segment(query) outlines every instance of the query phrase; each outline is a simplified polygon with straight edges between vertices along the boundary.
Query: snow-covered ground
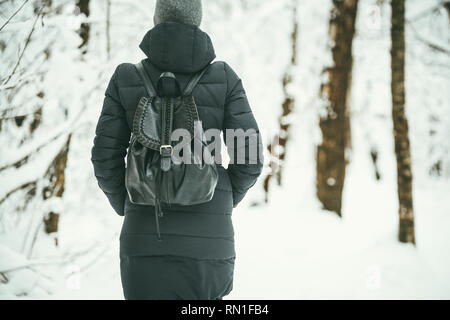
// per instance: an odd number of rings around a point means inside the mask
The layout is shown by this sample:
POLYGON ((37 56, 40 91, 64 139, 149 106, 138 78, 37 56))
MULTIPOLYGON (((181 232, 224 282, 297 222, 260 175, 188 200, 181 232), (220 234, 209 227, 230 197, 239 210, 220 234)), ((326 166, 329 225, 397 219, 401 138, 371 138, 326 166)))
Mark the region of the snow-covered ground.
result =
MULTIPOLYGON (((448 140, 450 124, 450 61, 448 55, 431 51, 418 37, 411 27, 407 27, 407 104, 413 159, 416 246, 402 244, 397 241, 398 221, 396 187, 396 167, 393 146, 390 93, 390 77, 389 2, 377 6, 377 0, 360 0, 354 45, 354 65, 351 98, 352 148, 349 152, 343 203, 343 219, 321 209, 315 195, 315 147, 320 141, 318 118, 321 102, 318 97, 321 70, 331 61, 327 46, 330 0, 299 0, 298 17, 299 29, 296 66, 291 71, 295 78, 288 90, 295 98, 295 111, 291 118, 292 128, 282 186, 271 185, 269 204, 262 204, 261 180, 233 213, 237 256, 233 291, 226 299, 343 299, 450 298, 450 179, 450 144, 448 140), (441 177, 430 175, 430 169, 437 159, 443 159, 441 177), (378 170, 382 178, 377 181, 370 153, 374 148, 378 153, 378 170)), ((42 84, 49 98, 45 97, 44 122, 30 148, 66 127, 54 127, 63 117, 58 110, 60 104, 69 109, 68 123, 75 122, 69 156, 64 197, 55 201, 34 201, 25 212, 16 211, 16 203, 6 202, 0 206, 0 299, 123 299, 119 273, 118 240, 122 218, 115 214, 96 184, 90 160, 90 149, 107 79, 118 63, 125 61, 135 62, 143 57, 137 47, 146 30, 151 27, 152 6, 145 7, 141 1, 112 1, 112 53, 111 61, 104 62, 104 6, 97 1, 91 11, 92 37, 88 53, 81 58, 74 42, 79 41, 71 25, 79 25, 80 18, 53 20, 49 22, 59 34, 42 84), (47 236, 39 225, 44 206, 61 211, 57 248, 53 236, 47 236), (70 80, 70 86, 58 80, 62 76, 70 80), (54 113, 61 118, 48 117, 54 113)), ((291 1, 248 0, 237 2, 220 0, 205 3, 203 29, 210 33, 219 59, 227 61, 242 78, 254 112, 266 139, 276 132, 283 96, 281 80, 290 62, 292 21, 291 1)), ((421 37, 446 44, 450 38, 448 17, 444 9, 423 15, 430 8, 434 8, 440 1, 409 0, 406 15, 421 37)), ((0 174, 1 198, 8 188, 39 174, 65 141, 64 137, 57 140, 19 171, 0 174)), ((19 157, 20 153, 1 153, 0 166, 19 157)), ((2 136, 0 141, 3 151, 11 137, 2 136)), ((20 103, 25 96, 12 101, 20 103)), ((69 8, 62 11, 71 16, 69 8)))
MULTIPOLYGON (((341 220, 331 213, 322 211, 312 204, 304 205, 307 200, 299 188, 297 197, 280 190, 274 196, 275 200, 267 207, 241 207, 234 211, 237 256, 235 274, 234 289, 227 299, 450 299, 450 243, 448 235, 450 220, 447 209, 450 205, 447 194, 450 184, 434 183, 416 191, 416 217, 417 247, 398 243, 396 239, 396 215, 392 203, 393 193, 389 187, 367 184, 356 171, 350 168, 348 193, 352 193, 359 200, 344 210, 345 218, 341 220)), ((13 294, 28 293, 24 298, 63 299, 123 299, 120 281, 118 253, 118 235, 114 231, 120 228, 120 219, 105 205, 102 211, 112 216, 109 224, 102 224, 102 218, 90 219, 82 215, 63 218, 61 234, 65 234, 67 242, 61 239, 61 248, 79 247, 95 247, 88 255, 60 266, 34 266, 38 271, 51 273, 52 281, 35 275, 33 268, 10 273, 10 283, 1 286, 3 293, 2 298, 15 298, 13 294)))
MULTIPOLYGON (((347 201, 342 221, 331 213, 322 211, 313 205, 304 205, 309 202, 302 194, 301 190, 297 191, 298 197, 280 190, 276 195, 276 199, 267 207, 236 210, 234 220, 236 232, 237 258, 234 290, 229 298, 244 299, 435 299, 450 299, 450 243, 447 231, 450 226, 448 192, 450 184, 433 183, 415 191, 417 247, 398 243, 396 237, 397 231, 393 191, 390 187, 368 183, 355 168, 350 168, 348 187, 345 191, 347 199, 351 195, 354 200, 350 206, 347 201)), ((295 185, 296 177, 292 179, 295 185)))

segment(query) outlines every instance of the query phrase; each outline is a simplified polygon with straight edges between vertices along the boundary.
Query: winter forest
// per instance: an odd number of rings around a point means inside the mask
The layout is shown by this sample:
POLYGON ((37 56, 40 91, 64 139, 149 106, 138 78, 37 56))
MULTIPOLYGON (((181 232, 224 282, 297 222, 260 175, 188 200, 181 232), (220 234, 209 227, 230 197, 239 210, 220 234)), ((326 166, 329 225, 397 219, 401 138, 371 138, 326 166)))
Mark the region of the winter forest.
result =
MULTIPOLYGON (((202 27, 211 36, 218 59, 226 61, 241 77, 253 111, 260 125, 265 148, 265 165, 263 173, 243 202, 233 212, 237 254, 233 290, 227 299, 450 299, 450 0, 205 0, 202 27)), ((113 210, 97 184, 90 159, 95 129, 108 82, 117 65, 123 62, 136 63, 145 57, 138 47, 143 36, 153 25, 154 1, 94 0, 0 0, 0 299, 123 299, 119 273, 119 236, 122 220, 113 210)))

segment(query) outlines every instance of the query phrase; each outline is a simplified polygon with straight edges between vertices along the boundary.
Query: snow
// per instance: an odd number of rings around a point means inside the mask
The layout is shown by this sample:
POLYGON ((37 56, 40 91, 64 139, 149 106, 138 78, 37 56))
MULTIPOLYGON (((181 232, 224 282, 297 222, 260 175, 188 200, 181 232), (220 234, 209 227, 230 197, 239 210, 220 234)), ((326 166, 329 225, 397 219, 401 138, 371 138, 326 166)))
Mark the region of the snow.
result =
MULTIPOLYGON (((448 244, 436 248, 433 242, 423 242, 416 248, 396 242, 393 219, 383 212, 383 205, 374 205, 370 211, 363 215, 366 219, 358 215, 340 221, 331 213, 322 212, 318 214, 317 210, 290 210, 284 213, 285 205, 282 198, 277 198, 277 202, 262 210, 258 209, 241 212, 233 218, 235 222, 238 260, 236 269, 234 290, 229 298, 242 299, 440 299, 449 297, 449 277, 448 273, 449 259, 432 253, 441 250, 448 251, 448 244), (391 228, 387 228, 381 221, 390 222, 391 228), (272 216, 273 212, 280 213, 275 220, 272 216)), ((432 225, 433 218, 425 219, 418 214, 418 223, 423 222, 418 230, 418 241, 422 240, 421 234, 431 232, 444 232, 448 226, 448 218, 443 223, 445 227, 432 225)), ((369 196, 363 199, 369 201, 369 196)))
MULTIPOLYGON (((233 292, 225 299, 450 299, 450 199, 447 194, 450 187, 450 127, 449 56, 429 48, 422 39, 448 47, 450 37, 446 10, 434 9, 440 1, 408 0, 406 16, 420 36, 408 24, 406 65, 407 114, 409 120, 414 178, 413 184, 417 246, 402 244, 397 241, 398 209, 396 187, 396 167, 392 131, 390 84, 390 10, 388 1, 364 0, 359 1, 357 28, 353 46, 354 58, 351 104, 352 147, 349 151, 341 220, 333 213, 322 210, 315 194, 315 146, 321 141, 318 118, 325 105, 319 96, 322 69, 332 63, 329 51, 328 24, 331 2, 299 1, 298 18, 297 66, 290 66, 292 21, 291 1, 264 1, 250 0, 235 2, 217 0, 213 2, 204 1, 205 13, 202 28, 211 35, 219 60, 226 60, 241 77, 266 143, 277 133, 283 95, 281 80, 287 70, 294 78, 287 91, 295 97, 294 113, 290 117, 292 139, 288 145, 282 186, 271 185, 269 203, 263 204, 262 178, 233 213, 237 255, 233 292), (382 179, 377 180, 370 153, 373 149, 378 152, 377 167, 382 179), (441 161, 441 175, 430 174, 432 167, 441 161)), ((123 299, 119 265, 119 234, 123 218, 117 216, 96 184, 90 159, 90 149, 107 81, 120 62, 136 62, 144 56, 138 49, 141 38, 152 25, 152 5, 146 6, 140 1, 112 0, 112 57, 107 61, 103 2, 93 2, 90 17, 74 16, 74 4, 53 0, 55 6, 61 5, 60 15, 48 15, 37 27, 18 72, 0 92, 0 109, 15 108, 5 116, 30 113, 43 105, 42 123, 29 139, 26 131, 32 119, 28 117, 20 129, 12 122, 3 121, 0 136, 0 167, 15 161, 53 137, 59 137, 32 155, 28 164, 0 172, 0 199, 10 190, 30 180, 39 178, 65 142, 68 133, 72 132, 64 198, 45 202, 35 196, 26 207, 23 192, 0 204, 0 299, 123 299), (87 55, 81 55, 77 47, 80 41, 76 31, 81 21, 92 22, 91 37, 87 55), (43 231, 42 218, 50 209, 61 213, 58 235, 49 236, 43 231), (30 81, 11 96, 4 88, 16 84, 23 84, 24 79, 30 81), (48 46, 52 49, 49 60, 40 52, 48 46), (46 92, 44 98, 35 96, 38 91, 46 92)), ((9 74, 17 60, 17 52, 29 32, 33 8, 27 5, 0 34, 0 51, 2 41, 8 42, 0 64, 0 79, 9 74)), ((13 5, 1 4, 1 22, 8 17, 20 2, 12 1, 13 5)))

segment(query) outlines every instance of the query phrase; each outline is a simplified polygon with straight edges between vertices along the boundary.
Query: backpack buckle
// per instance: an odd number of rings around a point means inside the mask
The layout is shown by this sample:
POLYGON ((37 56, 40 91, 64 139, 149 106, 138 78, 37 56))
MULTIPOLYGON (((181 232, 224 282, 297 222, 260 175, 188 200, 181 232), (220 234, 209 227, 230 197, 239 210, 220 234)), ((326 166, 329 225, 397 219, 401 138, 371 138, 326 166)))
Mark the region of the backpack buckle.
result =
POLYGON ((161 156, 166 157, 171 156, 173 152, 173 147, 170 145, 161 145, 160 148, 160 152, 161 156))

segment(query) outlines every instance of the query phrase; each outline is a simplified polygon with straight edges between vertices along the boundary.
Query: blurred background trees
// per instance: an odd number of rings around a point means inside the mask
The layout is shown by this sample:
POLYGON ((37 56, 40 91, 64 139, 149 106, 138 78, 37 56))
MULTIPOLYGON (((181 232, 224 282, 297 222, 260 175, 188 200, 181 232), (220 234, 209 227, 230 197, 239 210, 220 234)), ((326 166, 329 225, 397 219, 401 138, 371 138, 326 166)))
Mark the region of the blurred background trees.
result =
POLYGON ((281 114, 278 120, 279 125, 278 132, 267 145, 267 149, 269 154, 268 162, 268 166, 270 170, 264 178, 264 182, 263 184, 265 196, 265 202, 267 203, 269 199, 270 184, 272 179, 275 178, 278 185, 281 186, 282 180, 283 165, 286 160, 287 149, 290 136, 289 129, 291 125, 291 121, 290 117, 294 110, 295 104, 295 100, 290 90, 290 86, 293 81, 293 73, 297 58, 298 24, 298 15, 297 13, 298 1, 295 0, 291 2, 292 18, 291 49, 291 58, 288 64, 282 80, 282 84, 284 100, 281 106, 281 114))

